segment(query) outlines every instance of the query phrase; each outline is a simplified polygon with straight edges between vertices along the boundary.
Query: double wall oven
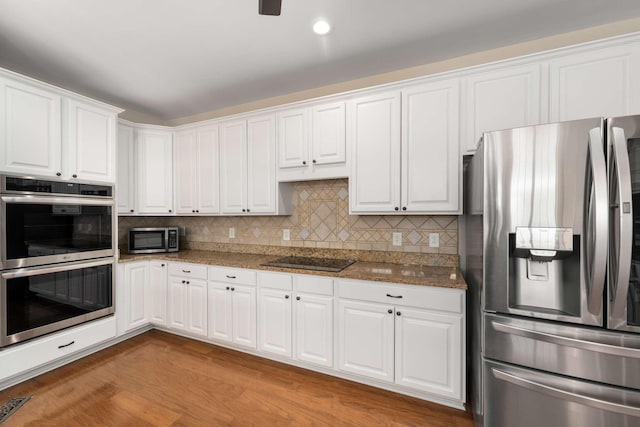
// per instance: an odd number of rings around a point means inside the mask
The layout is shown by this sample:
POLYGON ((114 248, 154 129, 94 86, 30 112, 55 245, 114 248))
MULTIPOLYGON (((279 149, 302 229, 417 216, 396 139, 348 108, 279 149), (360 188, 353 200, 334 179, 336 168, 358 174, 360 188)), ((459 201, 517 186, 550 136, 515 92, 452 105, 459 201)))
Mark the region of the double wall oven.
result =
POLYGON ((0 175, 0 348, 114 313, 115 241, 115 225, 113 185, 60 181, 39 178, 0 175))

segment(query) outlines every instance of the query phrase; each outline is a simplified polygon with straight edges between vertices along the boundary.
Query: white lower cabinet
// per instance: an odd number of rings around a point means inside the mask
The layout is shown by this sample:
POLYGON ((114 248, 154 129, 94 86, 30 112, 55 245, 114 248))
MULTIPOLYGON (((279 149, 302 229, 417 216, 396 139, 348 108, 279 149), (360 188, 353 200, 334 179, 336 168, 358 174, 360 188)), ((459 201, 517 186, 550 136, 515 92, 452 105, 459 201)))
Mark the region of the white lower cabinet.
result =
POLYGON ((216 267, 210 267, 209 272, 208 295, 208 338, 229 342, 253 349, 257 348, 256 299, 256 273, 250 270, 216 267))
POLYGON ((333 367, 333 297, 297 293, 295 300, 295 344, 294 357, 299 360, 327 367, 333 367))
POLYGON ((118 322, 118 333, 122 334, 130 330, 144 326, 149 323, 149 261, 138 261, 124 264, 119 266, 119 270, 117 288, 117 294, 118 302, 116 306, 116 310, 118 322))
POLYGON ((166 326, 167 322, 167 262, 163 261, 150 261, 149 266, 149 321, 155 325, 166 326))
POLYGON ((206 267, 197 265, 178 263, 170 263, 169 268, 168 291, 168 314, 167 319, 169 328, 185 331, 196 335, 207 336, 207 279, 206 267))
POLYGON ((292 357, 292 309, 291 290, 267 289, 259 290, 259 350, 283 356, 292 357))
POLYGON ((389 382, 457 402, 464 402, 464 323, 464 290, 370 283, 360 281, 344 280, 339 285, 339 295, 344 298, 339 300, 338 330, 339 334, 339 370, 389 382))

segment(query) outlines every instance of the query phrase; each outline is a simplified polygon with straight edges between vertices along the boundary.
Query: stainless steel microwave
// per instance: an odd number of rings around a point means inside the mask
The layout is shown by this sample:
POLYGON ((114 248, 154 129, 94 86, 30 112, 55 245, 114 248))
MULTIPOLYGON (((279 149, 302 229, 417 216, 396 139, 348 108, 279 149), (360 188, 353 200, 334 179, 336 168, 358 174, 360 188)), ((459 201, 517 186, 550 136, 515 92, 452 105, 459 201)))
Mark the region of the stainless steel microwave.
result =
POLYGON ((150 228, 130 228, 128 234, 128 252, 136 254, 147 253, 172 252, 177 252, 179 249, 178 227, 152 227, 150 228))

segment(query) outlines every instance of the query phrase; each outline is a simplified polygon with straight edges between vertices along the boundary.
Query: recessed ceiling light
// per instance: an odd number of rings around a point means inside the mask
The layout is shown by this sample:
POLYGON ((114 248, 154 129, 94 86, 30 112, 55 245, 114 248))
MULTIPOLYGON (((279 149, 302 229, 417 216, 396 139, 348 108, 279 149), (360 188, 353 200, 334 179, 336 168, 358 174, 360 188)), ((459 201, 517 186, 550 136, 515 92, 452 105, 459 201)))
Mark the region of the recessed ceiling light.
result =
POLYGON ((331 30, 331 26, 330 25, 327 21, 323 20, 319 20, 315 22, 313 26, 313 30, 316 34, 320 35, 324 35, 328 34, 331 30))

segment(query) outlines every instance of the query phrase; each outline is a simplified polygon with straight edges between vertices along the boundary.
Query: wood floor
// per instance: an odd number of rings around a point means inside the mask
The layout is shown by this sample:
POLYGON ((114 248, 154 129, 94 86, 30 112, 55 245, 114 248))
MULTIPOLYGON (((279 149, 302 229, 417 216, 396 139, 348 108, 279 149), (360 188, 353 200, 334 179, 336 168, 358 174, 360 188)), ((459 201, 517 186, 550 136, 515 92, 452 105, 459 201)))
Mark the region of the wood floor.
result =
POLYGON ((343 380, 204 343, 156 331, 151 331, 61 368, 0 392, 0 403, 13 396, 32 395, 32 399, 9 418, 3 426, 60 426, 77 427, 100 426, 293 426, 307 425, 330 426, 411 426, 436 427, 472 427, 473 423, 469 413, 343 380))

